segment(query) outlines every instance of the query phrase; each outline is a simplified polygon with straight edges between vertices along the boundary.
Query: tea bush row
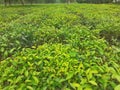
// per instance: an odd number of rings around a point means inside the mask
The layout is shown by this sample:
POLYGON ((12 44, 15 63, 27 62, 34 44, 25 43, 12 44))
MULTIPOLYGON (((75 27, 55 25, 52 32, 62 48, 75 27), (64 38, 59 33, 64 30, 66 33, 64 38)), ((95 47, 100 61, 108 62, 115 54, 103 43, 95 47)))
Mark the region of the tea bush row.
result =
MULTIPOLYGON (((22 7, 16 6, 4 8, 4 15, 10 18, 3 18, 3 14, 0 15, 0 24, 1 22, 0 29, 0 67, 0 89, 7 90, 77 90, 111 90, 116 89, 114 90, 119 90, 120 84, 120 52, 119 44, 120 36, 120 18, 119 10, 120 12, 120 7, 116 5, 103 5, 85 4, 81 5, 77 4, 66 5, 63 4, 59 5, 46 5, 26 6, 22 7), (15 9, 15 12, 11 11, 15 9)), ((3 10, 0 11, 3 12, 3 10)))
MULTIPOLYGON (((6 90, 16 89, 29 90, 54 90, 58 89, 63 90, 76 90, 74 89, 81 90, 94 90, 102 90, 107 89, 112 90, 115 88, 119 88, 120 78, 119 74, 120 76, 119 56, 114 56, 112 51, 108 53, 104 51, 100 53, 104 55, 96 54, 100 52, 97 50, 89 51, 87 46, 85 50, 84 48, 84 53, 79 52, 78 50, 71 47, 71 45, 67 44, 66 45, 60 44, 44 44, 36 48, 37 47, 32 47, 33 49, 28 48, 24 48, 21 52, 15 55, 11 58, 9 58, 1 62, 0 73, 0 88, 6 90)), ((97 48, 102 50, 103 47, 102 47, 97 48)), ((93 46, 89 45, 89 48, 93 46)), ((111 48, 107 50, 111 50, 111 48)), ((114 89, 116 90, 118 90, 118 89, 114 89)))

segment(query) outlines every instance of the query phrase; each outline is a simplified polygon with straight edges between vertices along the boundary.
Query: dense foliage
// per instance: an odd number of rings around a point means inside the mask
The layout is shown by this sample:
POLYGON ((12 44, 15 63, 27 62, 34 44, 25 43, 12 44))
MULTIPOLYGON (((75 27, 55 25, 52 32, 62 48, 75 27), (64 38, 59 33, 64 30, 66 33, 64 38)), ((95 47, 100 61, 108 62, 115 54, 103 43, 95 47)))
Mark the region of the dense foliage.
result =
POLYGON ((120 6, 116 5, 107 5, 81 4, 83 5, 75 4, 68 5, 62 4, 59 5, 56 4, 52 5, 44 5, 22 6, 4 7, 0 6, 0 68, 0 89, 5 90, 120 90, 120 6))
POLYGON ((6 7, 8 3, 9 5, 16 4, 20 4, 21 2, 22 5, 27 4, 32 4, 45 3, 69 3, 67 4, 72 3, 97 3, 95 4, 104 3, 120 3, 120 0, 0 0, 0 4, 3 4, 4 3, 6 7))
POLYGON ((77 2, 82 3, 112 3, 114 1, 112 0, 77 0, 77 2))

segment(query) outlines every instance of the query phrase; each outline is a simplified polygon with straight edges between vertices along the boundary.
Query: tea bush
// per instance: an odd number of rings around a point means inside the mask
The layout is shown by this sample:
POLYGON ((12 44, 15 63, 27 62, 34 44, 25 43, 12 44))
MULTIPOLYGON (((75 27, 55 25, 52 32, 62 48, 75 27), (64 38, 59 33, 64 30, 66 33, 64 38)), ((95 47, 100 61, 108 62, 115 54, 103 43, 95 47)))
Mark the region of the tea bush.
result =
MULTIPOLYGON (((68 44, 64 45, 60 44, 42 44, 44 45, 37 47, 39 48, 33 47, 32 48, 34 49, 25 48, 19 53, 8 59, 1 62, 2 67, 1 65, 0 72, 1 70, 0 77, 0 88, 5 90, 12 89, 30 89, 34 90, 34 89, 38 90, 40 89, 44 90, 53 89, 53 90, 60 89, 64 89, 62 90, 69 89, 67 90, 76 89, 86 89, 84 90, 93 89, 99 89, 99 90, 103 89, 107 89, 111 90, 115 87, 116 87, 119 82, 120 68, 117 59, 119 57, 111 55, 110 59, 108 53, 103 53, 104 55, 103 57, 96 53, 100 51, 93 51, 89 52, 86 47, 85 53, 83 53, 79 54, 79 52, 68 44)), ((100 46, 99 49, 101 49, 100 46)))
POLYGON ((108 4, 110 5, 102 4, 73 4, 69 5, 61 4, 60 5, 56 4, 53 5, 49 4, 48 5, 18 6, 6 7, 0 6, 0 90, 119 90, 120 86, 120 6, 116 5, 108 4))
POLYGON ((119 41, 120 43, 120 25, 118 24, 116 25, 111 25, 107 26, 102 30, 100 31, 100 35, 106 39, 110 44, 115 45, 113 44, 117 45, 115 46, 120 45, 119 41))

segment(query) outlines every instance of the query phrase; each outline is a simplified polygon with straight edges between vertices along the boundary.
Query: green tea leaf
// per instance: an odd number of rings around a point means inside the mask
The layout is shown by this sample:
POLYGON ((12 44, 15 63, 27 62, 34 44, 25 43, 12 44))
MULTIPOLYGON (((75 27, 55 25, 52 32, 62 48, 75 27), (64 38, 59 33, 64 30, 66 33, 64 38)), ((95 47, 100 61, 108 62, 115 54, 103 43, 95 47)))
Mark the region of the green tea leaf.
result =
POLYGON ((120 84, 116 86, 114 90, 120 90, 120 84))
POLYGON ((39 79, 35 76, 32 76, 35 82, 35 84, 38 84, 39 83, 39 79))
POLYGON ((68 74, 66 78, 66 80, 67 80, 73 77, 74 73, 72 72, 68 73, 68 74))
POLYGON ((3 46, 0 51, 3 52, 5 52, 3 51, 5 50, 3 46))
POLYGON ((80 84, 76 83, 70 83, 71 86, 75 89, 76 88, 80 88, 80 84))
POLYGON ((89 81, 90 84, 97 86, 97 83, 94 81, 89 81))
POLYGON ((27 86, 27 89, 30 90, 34 90, 33 87, 29 86, 27 86))
POLYGON ((28 71, 26 69, 25 74, 25 76, 28 77, 28 71))

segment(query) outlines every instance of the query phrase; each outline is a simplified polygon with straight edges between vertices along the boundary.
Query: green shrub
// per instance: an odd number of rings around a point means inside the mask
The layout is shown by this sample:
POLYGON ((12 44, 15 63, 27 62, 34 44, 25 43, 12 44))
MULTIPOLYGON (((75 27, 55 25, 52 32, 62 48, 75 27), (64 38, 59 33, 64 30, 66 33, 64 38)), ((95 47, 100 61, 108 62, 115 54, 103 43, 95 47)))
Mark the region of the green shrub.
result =
POLYGON ((119 90, 120 84, 120 50, 119 45, 120 35, 119 31, 120 11, 120 7, 117 5, 108 5, 104 4, 100 5, 90 4, 80 4, 60 5, 43 5, 25 6, 23 7, 19 6, 7 7, 3 9, 0 8, 0 90, 45 90, 93 90, 119 90), (8 18, 2 18, 6 16, 8 18))
MULTIPOLYGON (((34 49, 26 48, 28 49, 23 49, 23 51, 13 56, 13 57, 3 61, 0 64, 0 88, 5 90, 12 89, 25 89, 25 90, 29 89, 33 89, 40 90, 38 89, 46 90, 50 89, 54 90, 58 89, 62 90, 63 89, 94 89, 94 90, 98 89, 100 90, 107 89, 111 90, 116 87, 119 83, 120 68, 118 63, 115 61, 111 59, 110 60, 108 55, 102 58, 103 57, 95 56, 93 52, 93 57, 89 58, 89 51, 85 54, 83 53, 79 54, 77 50, 73 48, 69 45, 55 44, 45 44, 35 49, 35 47, 31 47, 34 49), (80 56, 81 58, 84 54, 84 60, 79 59, 80 56), (104 59, 108 59, 111 61, 104 61, 104 59)), ((99 51, 94 51, 95 53, 99 51)))
POLYGON ((104 27, 104 29, 100 31, 100 36, 104 38, 108 41, 110 45, 113 45, 120 46, 120 42, 119 44, 120 40, 120 25, 118 24, 116 25, 110 25, 106 27, 104 27))

